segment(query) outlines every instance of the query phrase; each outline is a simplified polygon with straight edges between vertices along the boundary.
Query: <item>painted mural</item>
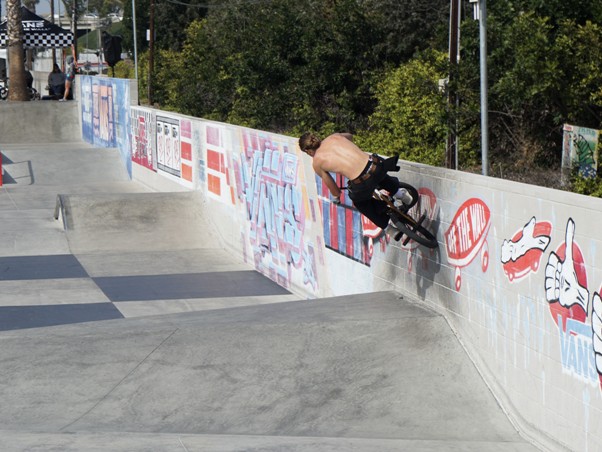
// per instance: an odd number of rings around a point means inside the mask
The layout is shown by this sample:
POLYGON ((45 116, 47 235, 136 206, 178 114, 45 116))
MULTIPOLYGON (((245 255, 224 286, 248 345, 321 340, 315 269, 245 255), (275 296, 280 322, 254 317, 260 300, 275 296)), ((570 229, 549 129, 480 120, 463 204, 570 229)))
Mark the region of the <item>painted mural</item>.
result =
MULTIPOLYGON (((330 192, 319 176, 315 175, 315 180, 322 212, 324 241, 327 248, 355 261, 370 266, 376 250, 384 253, 392 240, 386 232, 357 210, 348 196, 346 190, 342 190, 339 204, 333 203, 330 192)), ((419 201, 408 211, 409 215, 416 219, 425 213, 426 217, 423 224, 426 228, 430 228, 438 211, 436 195, 429 189, 425 187, 417 188, 419 195, 419 201)), ((431 255, 434 251, 426 249, 413 241, 409 241, 406 245, 402 241, 399 247, 407 252, 407 271, 412 271, 416 253, 431 255)), ((337 174, 331 174, 338 186, 343 187, 347 185, 347 179, 337 174)), ((428 259, 422 259, 423 265, 428 265, 428 259)))
POLYGON ((587 178, 592 178, 596 177, 598 166, 599 130, 565 124, 563 128, 563 158, 562 163, 564 167, 570 170, 573 166, 577 166, 580 176, 587 178))
MULTIPOLYGON (((327 248, 365 265, 370 265, 375 246, 379 246, 383 252, 389 239, 382 229, 377 226, 370 220, 355 209, 345 190, 341 191, 340 204, 333 203, 332 198, 328 189, 319 176, 314 175, 318 193, 318 200, 323 219, 323 231, 324 241, 327 248)), ((339 187, 346 186, 348 180, 341 175, 331 174, 339 187)))
POLYGON ((252 262, 256 269, 288 289, 297 284, 313 295, 319 291, 318 266, 323 264, 321 253, 322 242, 316 227, 320 220, 314 201, 309 198, 303 173, 300 169, 300 154, 294 141, 286 137, 247 129, 239 129, 235 132, 220 124, 205 124, 206 167, 205 172, 208 196, 226 204, 237 206, 241 214, 241 224, 246 225, 241 231, 241 241, 245 260, 252 262))
POLYGON ((564 241, 549 255, 545 275, 545 293, 552 317, 558 328, 561 354, 560 358, 564 371, 574 376, 590 383, 599 383, 595 362, 595 356, 592 344, 592 326, 588 319, 589 296, 587 270, 582 251, 578 243, 574 240, 575 230, 575 222, 571 217, 567 223, 564 241))
POLYGON ((152 111, 150 110, 133 107, 130 109, 131 115, 131 155, 132 161, 150 170, 157 171, 157 163, 156 150, 153 145, 154 131, 155 124, 153 118, 152 111))
MULTIPOLYGON (((131 137, 127 140, 129 160, 164 177, 178 180, 194 189, 201 187, 211 209, 220 204, 234 228, 234 246, 246 261, 284 287, 298 289, 309 297, 333 294, 343 286, 355 284, 350 278, 337 285, 330 282, 324 256, 344 262, 349 275, 367 275, 373 279, 384 278, 395 288, 451 313, 448 319, 502 386, 509 384, 511 403, 525 409, 520 414, 530 423, 575 450, 599 450, 602 440, 596 428, 602 403, 602 272, 599 260, 599 240, 591 223, 599 220, 600 203, 561 192, 543 190, 533 193, 506 181, 501 189, 485 187, 481 181, 474 182, 471 175, 453 175, 443 168, 409 177, 409 182, 420 188, 420 212, 426 212, 431 223, 441 221, 440 241, 446 252, 421 262, 442 261, 437 271, 427 272, 417 265, 419 253, 431 252, 411 243, 392 242, 383 232, 360 215, 343 192, 340 206, 331 202, 330 195, 297 148, 293 138, 202 120, 194 121, 168 112, 145 113, 143 108, 133 107, 129 113, 131 137), (566 427, 559 433, 552 431, 553 421, 541 421, 542 413, 562 417, 566 427), (433 281, 420 293, 416 291, 418 278, 433 281), (490 262, 490 245, 497 258, 490 262), (398 272, 406 258, 407 271, 398 272), (479 275, 468 283, 467 275, 479 275)), ((120 130, 121 113, 109 107, 117 97, 112 83, 94 87, 95 82, 81 77, 82 103, 82 128, 87 141, 109 146, 123 134, 120 130)), ((594 156, 584 145, 572 139, 578 161, 589 164, 594 156)), ((335 179, 342 187, 346 181, 335 179)))
POLYGON ((184 119, 174 116, 161 115, 157 114, 155 119, 156 141, 156 151, 157 171, 164 173, 181 184, 193 188, 192 135, 192 126, 190 120, 184 119))
MULTIPOLYGON (((232 147, 228 140, 229 136, 224 126, 219 124, 204 124, 205 134, 204 132, 205 141, 204 146, 205 150, 204 169, 203 173, 209 195, 231 205, 235 205, 235 186, 232 179, 233 175, 232 153, 232 147)), ((237 180, 239 187, 242 180, 237 180)))
POLYGON ((317 290, 316 254, 313 241, 306 241, 305 231, 309 223, 318 219, 311 215, 307 193, 302 180, 299 179, 299 155, 293 141, 270 134, 246 130, 242 130, 242 150, 236 157, 235 169, 238 173, 237 179, 242 183, 238 186, 237 195, 242 204, 249 225, 248 240, 252 249, 254 266, 285 287, 289 287, 297 272, 302 273, 302 285, 310 286, 313 291, 317 290))
POLYGON ((130 126, 130 103, 129 80, 125 80, 88 76, 78 76, 78 80, 81 85, 80 90, 82 122, 82 136, 85 141, 96 146, 118 148, 129 174, 131 175, 130 126))
MULTIPOLYGON (((590 317, 590 292, 587 271, 587 266, 582 249, 575 239, 576 223, 570 217, 565 226, 563 241, 548 253, 543 282, 542 291, 548 304, 550 316, 557 330, 560 354, 558 358, 564 372, 580 381, 602 388, 602 369, 600 357, 602 353, 602 304, 599 293, 594 293, 591 300, 592 308, 590 317)), ((549 221, 538 221, 534 217, 510 239, 504 239, 501 250, 501 263, 510 282, 515 282, 536 274, 546 251, 551 241, 552 225, 549 221)))
POLYGON ((503 242, 501 252, 501 260, 504 271, 510 282, 518 281, 525 277, 532 272, 537 272, 539 268, 543 254, 550 242, 552 226, 550 222, 544 221, 537 222, 536 217, 532 217, 530 221, 522 228, 516 232, 510 240, 506 239, 503 242))
POLYGON ((444 234, 448 261, 455 269, 454 281, 456 291, 460 290, 462 281, 461 274, 461 269, 471 264, 480 253, 481 270, 486 273, 489 263, 489 250, 487 237, 491 223, 491 211, 485 202, 477 198, 470 198, 462 204, 454 216, 448 229, 444 234))

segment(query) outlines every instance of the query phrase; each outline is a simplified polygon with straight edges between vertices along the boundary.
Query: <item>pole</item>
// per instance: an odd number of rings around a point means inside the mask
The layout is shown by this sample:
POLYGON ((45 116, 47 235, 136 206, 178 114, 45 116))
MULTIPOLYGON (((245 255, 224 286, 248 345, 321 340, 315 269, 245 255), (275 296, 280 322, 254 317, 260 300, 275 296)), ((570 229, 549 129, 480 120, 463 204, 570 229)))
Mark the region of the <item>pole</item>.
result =
POLYGON ((74 44, 72 47, 73 56, 75 64, 77 64, 77 41, 78 43, 77 34, 77 0, 73 0, 72 9, 72 24, 74 40, 74 44))
POLYGON ((138 69, 137 46, 136 16, 135 1, 135 0, 132 0, 132 11, 133 33, 133 40, 134 54, 135 76, 136 81, 138 81, 138 69))
POLYGON ((153 83, 154 61, 154 15, 155 5, 154 0, 150 0, 149 17, 149 46, 148 69, 148 87, 147 85, 148 102, 150 106, 153 106, 153 83))
MULTIPOLYGON (((50 0, 51 18, 51 23, 55 23, 55 18, 54 0, 50 0)), ((53 66, 56 62, 56 50, 53 46, 52 51, 52 60, 53 66)))
POLYGON ((457 94, 455 90, 455 82, 457 69, 459 49, 459 22, 460 8, 459 4, 460 0, 451 0, 450 5, 449 51, 450 71, 448 81, 448 131, 445 162, 447 168, 453 169, 457 169, 457 133, 456 114, 457 94))
POLYGON ((480 65, 481 111, 481 134, 482 156, 482 174, 488 176, 488 98, 487 62, 486 21, 486 0, 480 0, 479 28, 480 34, 480 65))

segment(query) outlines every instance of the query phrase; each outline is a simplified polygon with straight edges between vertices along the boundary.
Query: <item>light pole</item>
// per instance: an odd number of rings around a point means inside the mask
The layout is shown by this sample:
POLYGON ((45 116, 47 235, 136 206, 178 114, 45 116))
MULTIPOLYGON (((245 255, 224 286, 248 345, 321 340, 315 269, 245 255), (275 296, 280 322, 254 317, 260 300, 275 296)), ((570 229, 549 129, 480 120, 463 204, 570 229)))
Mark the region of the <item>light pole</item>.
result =
POLYGON ((474 12, 474 19, 479 21, 480 58, 480 88, 481 110, 481 136, 482 158, 482 174, 486 176, 488 175, 488 100, 488 91, 487 66, 487 57, 487 30, 486 21, 487 17, 486 10, 486 0, 469 0, 473 4, 474 12))
POLYGON ((135 77, 137 84, 138 82, 138 70, 137 47, 137 42, 136 21, 136 17, 135 0, 132 0, 132 11, 133 33, 133 39, 134 55, 135 73, 135 77))
POLYGON ((487 44, 486 39, 487 35, 486 18, 486 0, 480 0, 480 13, 479 17, 480 43, 480 64, 481 86, 481 125, 482 157, 482 172, 486 177, 488 174, 488 109, 488 96, 487 59, 487 44))
POLYGON ((452 169, 457 169, 458 153, 457 120, 457 113, 458 97, 456 87, 457 69, 459 57, 460 39, 460 0, 451 0, 450 7, 449 54, 450 70, 447 82, 448 96, 448 130, 445 159, 446 167, 452 169))

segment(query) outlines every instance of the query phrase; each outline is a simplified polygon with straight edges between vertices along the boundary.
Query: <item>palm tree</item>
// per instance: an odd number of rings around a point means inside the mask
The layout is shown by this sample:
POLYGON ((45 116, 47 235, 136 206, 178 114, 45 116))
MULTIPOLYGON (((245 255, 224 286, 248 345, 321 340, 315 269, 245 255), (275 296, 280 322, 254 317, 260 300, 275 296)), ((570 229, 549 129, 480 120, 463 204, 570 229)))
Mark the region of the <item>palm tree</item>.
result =
POLYGON ((23 48, 23 29, 22 22, 21 5, 19 0, 7 0, 7 27, 9 70, 10 83, 8 101, 26 101, 30 100, 27 90, 25 75, 23 48))
MULTIPOLYGON (((36 13, 36 5, 39 4, 40 0, 23 0, 22 2, 25 7, 34 13, 36 13)), ((34 49, 27 49, 26 52, 26 67, 28 67, 31 71, 32 67, 34 49)))

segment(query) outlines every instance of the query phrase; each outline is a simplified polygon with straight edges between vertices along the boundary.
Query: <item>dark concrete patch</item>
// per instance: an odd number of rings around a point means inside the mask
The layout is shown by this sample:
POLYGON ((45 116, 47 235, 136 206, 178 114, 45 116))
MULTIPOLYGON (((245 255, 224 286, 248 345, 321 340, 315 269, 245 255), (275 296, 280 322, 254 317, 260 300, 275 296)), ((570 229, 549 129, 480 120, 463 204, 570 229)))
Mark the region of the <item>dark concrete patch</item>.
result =
POLYGON ((0 281, 17 280, 50 279, 89 277, 88 275, 74 255, 38 255, 34 256, 22 256, 0 257, 0 281))
POLYGON ((123 318, 123 316, 115 306, 111 303, 92 303, 88 304, 75 304, 38 306, 16 306, 0 307, 0 331, 15 330, 20 329, 41 327, 104 320, 123 318))
POLYGON ((290 292, 256 271, 234 271, 232 272, 215 272, 182 274, 93 278, 94 281, 111 301, 138 301, 176 299, 201 298, 277 295, 289 294, 290 292))

